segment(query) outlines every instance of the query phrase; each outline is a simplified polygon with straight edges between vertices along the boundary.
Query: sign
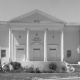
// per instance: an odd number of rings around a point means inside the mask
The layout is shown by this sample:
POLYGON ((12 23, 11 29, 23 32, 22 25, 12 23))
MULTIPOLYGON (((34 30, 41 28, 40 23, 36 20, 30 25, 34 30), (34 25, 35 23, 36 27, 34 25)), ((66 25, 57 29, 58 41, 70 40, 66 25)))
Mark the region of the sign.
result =
POLYGON ((40 41, 42 40, 38 37, 34 37, 33 40, 34 41, 40 41))

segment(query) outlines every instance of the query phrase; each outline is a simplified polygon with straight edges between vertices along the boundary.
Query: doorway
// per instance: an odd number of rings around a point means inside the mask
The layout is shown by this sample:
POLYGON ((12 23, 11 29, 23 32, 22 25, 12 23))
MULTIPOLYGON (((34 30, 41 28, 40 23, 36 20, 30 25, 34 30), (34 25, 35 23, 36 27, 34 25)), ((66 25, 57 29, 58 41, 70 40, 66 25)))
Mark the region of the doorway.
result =
POLYGON ((16 61, 25 61, 25 56, 26 58, 25 52, 26 54, 25 45, 16 45, 16 61))
POLYGON ((30 61, 44 61, 44 56, 43 51, 44 53, 43 45, 40 43, 33 43, 32 45, 31 43, 31 47, 30 50, 31 48, 30 52, 29 57, 30 55, 30 61))
POLYGON ((57 61, 58 59, 58 45, 48 45, 48 61, 57 61))
POLYGON ((34 48, 33 51, 33 60, 36 61, 41 61, 41 49, 39 48, 34 48))

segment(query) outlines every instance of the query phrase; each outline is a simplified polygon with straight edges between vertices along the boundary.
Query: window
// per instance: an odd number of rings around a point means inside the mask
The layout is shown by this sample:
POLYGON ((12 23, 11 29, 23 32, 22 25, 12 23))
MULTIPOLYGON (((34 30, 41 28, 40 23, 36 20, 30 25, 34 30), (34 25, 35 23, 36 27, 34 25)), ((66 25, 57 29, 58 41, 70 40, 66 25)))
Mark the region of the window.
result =
POLYGON ((71 57, 71 50, 67 50, 67 58, 71 57))
POLYGON ((2 59, 4 57, 6 57, 6 50, 1 50, 1 55, 2 59))

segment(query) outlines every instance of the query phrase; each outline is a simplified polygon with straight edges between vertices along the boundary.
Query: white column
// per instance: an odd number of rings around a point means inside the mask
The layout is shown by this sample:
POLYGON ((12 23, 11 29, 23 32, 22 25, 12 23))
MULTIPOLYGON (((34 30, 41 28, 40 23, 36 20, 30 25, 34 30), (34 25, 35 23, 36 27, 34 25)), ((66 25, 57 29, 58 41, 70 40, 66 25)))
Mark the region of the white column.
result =
POLYGON ((29 61, 29 29, 27 29, 27 45, 26 49, 27 51, 26 50, 27 54, 27 61, 29 61))
POLYGON ((47 30, 45 28, 44 33, 44 61, 47 61, 47 30))
POLYGON ((11 58, 11 56, 10 51, 11 53, 10 49, 11 51, 10 47, 11 43, 10 45, 11 41, 10 39, 11 35, 11 31, 9 27, 9 61, 11 58))
POLYGON ((13 47, 14 49, 13 44, 14 44, 13 41, 13 32, 11 30, 11 51, 12 57, 12 61, 14 61, 14 50, 13 47))
POLYGON ((61 31, 61 61, 63 61, 64 57, 64 37, 63 28, 61 31))

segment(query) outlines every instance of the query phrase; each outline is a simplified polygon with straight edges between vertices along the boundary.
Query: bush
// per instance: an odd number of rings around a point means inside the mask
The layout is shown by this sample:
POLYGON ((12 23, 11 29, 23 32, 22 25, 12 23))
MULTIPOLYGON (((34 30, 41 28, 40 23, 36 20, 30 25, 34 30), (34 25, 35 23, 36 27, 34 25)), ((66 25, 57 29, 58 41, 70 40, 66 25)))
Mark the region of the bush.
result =
POLYGON ((55 73, 55 71, 53 70, 43 70, 43 73, 55 73))
POLYGON ((52 62, 49 64, 49 69, 56 71, 57 69, 57 64, 52 62))
POLYGON ((5 71, 10 71, 9 66, 9 64, 8 63, 4 63, 2 66, 2 70, 5 71))
POLYGON ((14 70, 18 70, 22 68, 21 63, 17 62, 10 62, 10 63, 13 67, 14 70))
POLYGON ((26 72, 33 73, 34 73, 34 66, 32 64, 32 66, 28 68, 27 66, 26 71, 26 72))
POLYGON ((40 72, 39 68, 35 68, 34 71, 36 73, 40 73, 40 72))
POLYGON ((62 66, 62 71, 64 74, 67 70, 66 66, 62 66))
POLYGON ((48 73, 48 71, 47 70, 43 70, 42 73, 48 73))

